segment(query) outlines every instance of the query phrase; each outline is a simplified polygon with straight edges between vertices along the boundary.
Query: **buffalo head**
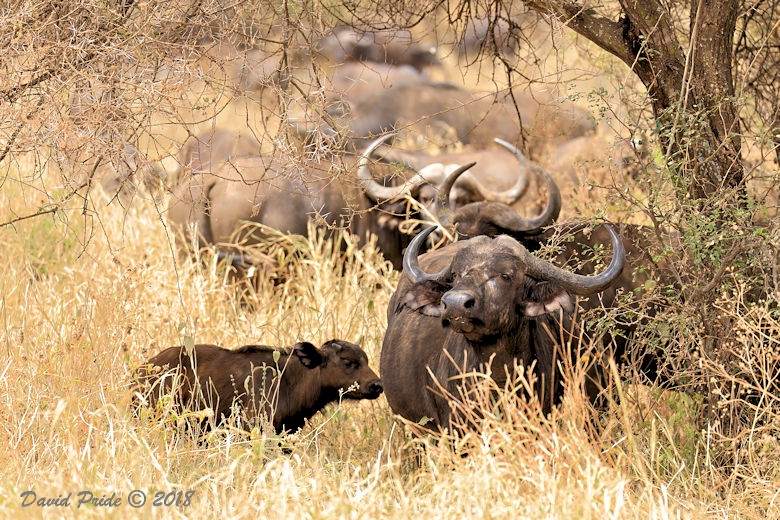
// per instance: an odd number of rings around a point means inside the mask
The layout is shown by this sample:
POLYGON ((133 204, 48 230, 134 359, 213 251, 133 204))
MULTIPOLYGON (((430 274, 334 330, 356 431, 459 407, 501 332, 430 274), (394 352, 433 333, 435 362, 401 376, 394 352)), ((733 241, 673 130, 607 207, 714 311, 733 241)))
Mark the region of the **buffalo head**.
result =
MULTIPOLYGON (((511 144, 500 139, 494 140, 500 145, 514 153, 519 163, 518 171, 514 185, 504 191, 496 191, 484 184, 468 172, 476 163, 471 161, 461 165, 455 164, 444 165, 434 162, 422 168, 399 186, 385 186, 374 179, 369 167, 372 156, 393 134, 388 134, 372 142, 361 155, 358 166, 358 176, 362 189, 370 199, 376 202, 392 201, 408 194, 414 197, 432 213, 445 222, 451 209, 452 193, 457 184, 459 190, 467 190, 475 201, 493 201, 508 205, 512 204, 523 195, 529 183, 524 172, 529 161, 511 144)), ((548 206, 538 218, 549 224, 556 217, 560 210, 560 196, 554 183, 547 173, 543 172, 546 178, 550 194, 548 206)), ((409 168, 415 170, 410 164, 404 164, 409 168)))
POLYGON ((577 275, 531 254, 522 244, 507 235, 494 238, 483 236, 472 238, 455 252, 450 263, 437 273, 428 273, 422 270, 418 260, 419 248, 434 228, 429 228, 414 238, 404 256, 404 270, 414 285, 404 297, 404 304, 426 315, 441 317, 442 323, 471 342, 492 341, 519 329, 522 320, 562 311, 570 312, 574 305, 572 295, 588 295, 604 290, 620 275, 625 263, 625 251, 621 240, 611 227, 607 226, 614 254, 609 265, 602 273, 590 276, 577 275))

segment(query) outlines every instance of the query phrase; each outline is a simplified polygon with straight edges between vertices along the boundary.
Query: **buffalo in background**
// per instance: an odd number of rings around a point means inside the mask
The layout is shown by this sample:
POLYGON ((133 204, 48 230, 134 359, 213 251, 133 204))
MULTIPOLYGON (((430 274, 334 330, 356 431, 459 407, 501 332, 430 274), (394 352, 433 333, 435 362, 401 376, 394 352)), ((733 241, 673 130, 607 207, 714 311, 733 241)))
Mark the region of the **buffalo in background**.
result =
POLYGON ((427 76, 410 65, 395 65, 383 63, 363 62, 347 62, 334 65, 322 83, 321 90, 326 112, 333 115, 348 115, 358 106, 384 89, 389 89, 396 86, 425 83, 429 81, 427 76))
POLYGON ((335 63, 358 61, 396 65, 409 65, 420 71, 432 66, 436 66, 442 64, 436 54, 437 50, 436 45, 417 42, 411 32, 407 30, 361 30, 346 26, 342 26, 334 29, 332 33, 326 36, 319 41, 315 48, 316 53, 335 63))
MULTIPOLYGON (((263 230, 249 224, 260 224, 281 232, 306 236, 309 220, 317 220, 330 227, 348 226, 351 232, 365 241, 371 234, 377 236, 377 247, 396 268, 401 268, 403 250, 411 238, 400 230, 400 222, 418 216, 415 208, 409 207, 404 197, 412 197, 434 214, 439 212, 434 208, 438 191, 450 193, 451 185, 445 186, 448 175, 454 175, 461 185, 473 191, 472 200, 498 200, 511 205, 522 195, 526 184, 523 157, 503 151, 514 163, 515 172, 503 171, 504 181, 515 183, 504 191, 493 191, 476 176, 459 175, 475 165, 471 163, 458 166, 444 176, 436 163, 416 170, 384 164, 370 164, 373 152, 392 136, 388 135, 374 141, 357 161, 350 155, 334 155, 330 157, 294 158, 280 151, 276 154, 239 157, 223 163, 212 172, 205 172, 189 177, 174 190, 169 210, 169 220, 181 238, 186 250, 191 244, 200 247, 213 245, 230 252, 236 244, 249 245, 257 243, 266 238, 263 230), (388 179, 397 185, 386 185, 388 179)), ((495 163, 486 155, 484 165, 489 166, 495 163)), ((544 215, 554 210, 547 208, 544 215)))
MULTIPOLYGON (((347 155, 341 156, 306 158, 293 157, 280 150, 277 154, 240 157, 224 163, 212 173, 206 172, 191 176, 174 190, 169 209, 169 220, 180 238, 184 251, 192 245, 197 247, 216 246, 225 252, 234 251, 236 245, 253 245, 267 238, 266 232, 256 224, 284 233, 307 236, 309 220, 318 221, 331 228, 348 227, 352 233, 365 240, 371 235, 377 236, 377 248, 400 269, 403 249, 410 239, 399 231, 397 223, 391 224, 391 217, 407 218, 408 212, 405 203, 375 199, 360 186, 366 180, 359 180, 354 174, 355 158, 347 155)), ((424 173, 417 172, 394 190, 394 199, 407 194, 414 196, 425 182, 424 173)), ((393 165, 383 165, 388 173, 380 177, 390 176, 393 165)), ((379 139, 373 146, 377 146, 385 139, 379 139)), ((373 173, 368 174, 374 184, 373 173)))

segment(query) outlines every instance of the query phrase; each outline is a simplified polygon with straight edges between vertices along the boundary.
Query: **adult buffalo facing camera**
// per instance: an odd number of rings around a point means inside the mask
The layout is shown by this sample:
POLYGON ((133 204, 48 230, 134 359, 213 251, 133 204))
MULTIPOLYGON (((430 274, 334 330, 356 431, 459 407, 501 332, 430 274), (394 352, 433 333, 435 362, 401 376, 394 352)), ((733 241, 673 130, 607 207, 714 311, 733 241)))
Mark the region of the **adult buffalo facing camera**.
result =
MULTIPOLYGON (((380 362, 389 404, 396 414, 417 423, 426 418, 433 420, 431 427, 449 428, 452 418, 452 410, 447 398, 436 390, 440 384, 448 394, 458 397, 476 380, 463 374, 489 371, 496 383, 502 386, 516 364, 529 368, 534 361, 539 378, 537 390, 548 410, 561 390, 556 368, 557 344, 550 333, 563 329, 569 334, 574 332, 572 322, 565 317, 574 310, 574 295, 592 295, 609 287, 621 274, 625 260, 624 248, 616 233, 607 227, 613 250, 612 261, 603 272, 590 276, 577 275, 533 255, 515 239, 505 236, 494 238, 482 236, 454 243, 418 258, 420 246, 432 232, 433 227, 416 236, 404 255, 404 270, 407 276, 402 278, 388 308, 388 327, 383 343, 380 362)), ((571 335, 572 350, 576 352, 578 335, 571 335)))
POLYGON ((270 419, 276 432, 295 431, 304 426, 306 420, 340 397, 348 399, 377 399, 383 390, 382 384, 375 372, 369 367, 367 355, 358 345, 339 340, 330 340, 318 348, 309 342, 302 342, 289 349, 250 345, 234 350, 203 344, 195 345, 190 356, 185 347, 171 347, 152 358, 137 371, 138 387, 136 392, 149 396, 149 405, 154 406, 162 395, 173 393, 176 404, 181 407, 199 410, 211 407, 217 424, 237 410, 243 411, 246 420, 243 424, 248 428, 264 417, 270 419))
MULTIPOLYGON (((670 304, 664 296, 651 288, 657 286, 672 287, 677 283, 669 274, 669 266, 662 260, 663 255, 658 246, 658 238, 654 229, 639 225, 622 223, 613 225, 626 250, 626 268, 615 281, 595 298, 582 299, 578 305, 583 312, 621 307, 613 327, 604 340, 611 343, 615 358, 629 362, 650 381, 656 381, 663 385, 669 384, 669 376, 661 361, 662 352, 645 349, 631 341, 637 330, 652 319, 660 308, 670 304)), ((459 239, 464 240, 479 236, 497 237, 501 235, 512 236, 532 252, 543 246, 553 246, 557 253, 553 261, 560 266, 576 265, 581 274, 595 273, 596 265, 590 257, 593 251, 610 239, 610 234, 605 227, 594 228, 590 222, 581 219, 557 224, 544 229, 532 226, 536 219, 529 219, 520 215, 510 206, 497 202, 476 202, 461 207, 445 217, 455 225, 459 239)))

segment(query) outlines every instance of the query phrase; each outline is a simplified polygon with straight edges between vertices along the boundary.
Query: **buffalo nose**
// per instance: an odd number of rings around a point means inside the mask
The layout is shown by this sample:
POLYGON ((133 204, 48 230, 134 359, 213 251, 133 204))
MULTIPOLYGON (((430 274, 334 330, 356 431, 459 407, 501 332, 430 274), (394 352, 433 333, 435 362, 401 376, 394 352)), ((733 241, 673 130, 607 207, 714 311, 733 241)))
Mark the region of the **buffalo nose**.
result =
POLYGON ((476 302, 474 295, 466 291, 449 291, 442 297, 442 301, 447 308, 453 310, 467 310, 471 309, 475 306, 476 302))
POLYGON ((369 393, 376 394, 381 394, 383 391, 383 386, 381 382, 379 381, 373 381, 368 385, 368 389, 369 393))

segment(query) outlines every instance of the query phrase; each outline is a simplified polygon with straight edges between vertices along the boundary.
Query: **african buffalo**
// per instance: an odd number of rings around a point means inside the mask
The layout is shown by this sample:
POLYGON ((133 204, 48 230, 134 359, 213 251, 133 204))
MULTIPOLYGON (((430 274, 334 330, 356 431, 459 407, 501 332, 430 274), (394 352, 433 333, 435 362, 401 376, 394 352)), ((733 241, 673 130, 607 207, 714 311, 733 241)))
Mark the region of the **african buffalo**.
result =
MULTIPOLYGON (((309 217, 321 216, 327 225, 335 226, 348 217, 350 205, 346 199, 351 192, 344 189, 337 177, 338 164, 328 160, 297 162, 291 157, 278 154, 273 156, 263 155, 237 158, 222 164, 210 173, 206 172, 189 177, 173 191, 169 208, 168 220, 182 240, 180 250, 185 251, 194 244, 198 247, 213 246, 229 250, 236 244, 254 244, 266 238, 261 228, 246 226, 251 223, 261 224, 285 233, 306 235, 309 217)), ((358 200, 352 200, 353 208, 357 208, 358 200)))
POLYGON ((575 138, 556 146, 549 147, 548 152, 540 161, 545 167, 554 172, 565 198, 575 200, 580 206, 589 201, 595 202, 603 197, 603 190, 592 189, 593 186, 608 186, 617 184, 626 187, 625 182, 643 170, 642 164, 648 162, 643 159, 641 148, 636 150, 628 140, 610 138, 595 134, 575 138))
MULTIPOLYGON (((389 164, 368 166, 373 151, 392 136, 387 135, 373 142, 357 162, 357 178, 349 174, 355 163, 348 157, 298 160, 282 155, 237 158, 224 164, 211 174, 205 173, 191 177, 174 191, 169 210, 169 221, 184 239, 184 250, 195 243, 198 247, 213 245, 229 251, 234 244, 255 244, 266 238, 262 230, 246 223, 260 224, 285 233, 307 235, 308 221, 316 217, 331 227, 349 223, 350 231, 364 240, 374 234, 377 238, 377 248, 400 270, 403 250, 411 239, 399 229, 400 222, 415 215, 415 210, 409 208, 403 197, 407 195, 420 200, 422 187, 433 185, 435 190, 445 180, 435 175, 429 176, 426 168, 401 177, 401 185, 387 186, 373 178, 379 165, 384 171, 380 178, 388 177, 393 171, 389 164)), ((482 198, 512 203, 522 194, 523 179, 519 172, 514 186, 504 191, 493 191, 468 176, 460 181, 478 191, 482 198)), ((471 162, 456 169, 455 175, 472 167, 471 162)))
POLYGON ((224 162, 233 158, 256 155, 260 154, 262 146, 256 137, 248 130, 243 133, 232 130, 216 127, 195 135, 190 135, 179 150, 178 159, 180 169, 179 182, 192 173, 212 172, 224 162))
MULTIPOLYGON (((404 202, 371 199, 360 187, 361 182, 349 173, 356 161, 349 157, 298 159, 279 153, 271 156, 242 157, 225 163, 213 172, 192 176, 174 190, 169 209, 169 221, 183 240, 180 250, 185 251, 192 245, 199 247, 212 245, 229 252, 237 244, 252 245, 267 238, 263 230, 246 224, 261 224, 280 232, 307 236, 309 220, 316 219, 330 227, 349 226, 350 231, 365 241, 371 235, 377 236, 377 248, 400 270, 403 250, 410 239, 400 232, 393 217, 400 214, 403 219, 408 213, 404 202)), ((425 181, 424 172, 415 174, 394 191, 395 199, 407 193, 413 194, 425 181)), ((373 146, 381 144, 388 136, 378 140, 373 146)))
POLYGON ((446 83, 402 84, 380 91, 352 109, 349 120, 342 123, 358 147, 368 139, 387 131, 405 131, 416 136, 432 136, 431 140, 444 142, 438 144, 452 145, 458 142, 476 149, 486 149, 492 146, 494 138, 500 138, 517 147, 523 145, 532 158, 540 157, 548 144, 556 145, 591 132, 595 129, 595 121, 586 110, 566 100, 558 100, 548 93, 540 90, 528 91, 517 88, 496 93, 474 92, 446 83))
POLYGON ((511 112, 518 114, 522 122, 526 150, 531 158, 538 160, 542 157, 547 149, 563 144, 570 140, 591 134, 596 131, 596 122, 594 118, 588 111, 565 98, 561 98, 554 95, 550 91, 541 89, 516 88, 508 89, 501 92, 498 99, 509 108, 511 112))
MULTIPOLYGON (((580 307, 586 311, 599 308, 612 309, 620 303, 624 315, 629 316, 625 322, 618 321, 614 334, 610 336, 616 355, 634 361, 634 365, 648 380, 666 384, 668 378, 660 369, 654 352, 640 352, 630 353, 630 339, 640 325, 656 314, 660 306, 667 304, 660 294, 653 294, 649 287, 658 285, 674 287, 675 281, 667 274, 668 266, 656 259, 661 255, 654 244, 657 240, 657 235, 653 229, 645 226, 621 223, 614 225, 626 251, 626 268, 609 288, 605 289, 596 299, 581 300, 580 307), (644 316, 640 320, 634 316, 644 316), (619 302, 621 294, 624 299, 619 302)), ((558 265, 576 266, 583 274, 595 272, 595 266, 588 258, 589 254, 610 237, 604 227, 594 228, 591 223, 582 219, 557 224, 544 229, 533 229, 533 221, 518 215, 514 209, 499 202, 476 202, 459 208, 445 217, 454 225, 458 236, 461 240, 479 236, 496 237, 502 235, 512 236, 532 252, 546 246, 556 252, 554 262, 558 265)))
MULTIPOLYGON (((385 150, 380 148, 376 151, 385 159, 404 164, 418 170, 425 168, 428 185, 422 187, 418 198, 422 201, 428 201, 435 197, 439 198, 448 211, 455 211, 462 206, 479 201, 489 201, 514 207, 521 205, 525 211, 531 206, 526 195, 530 183, 534 185, 533 205, 539 198, 537 181, 531 172, 538 171, 545 180, 548 195, 546 203, 538 208, 544 215, 553 215, 548 222, 556 219, 561 209, 561 198, 558 188, 549 173, 531 161, 513 145, 500 139, 494 139, 502 148, 486 150, 467 150, 430 155, 424 152, 412 152, 393 149, 385 150), (453 175, 461 166, 470 163, 476 163, 468 172, 453 175)), ((374 186, 365 185, 367 193, 374 186)))
POLYGON ((213 409, 215 425, 239 411, 243 412, 243 426, 248 430, 264 418, 272 423, 276 432, 288 431, 294 432, 304 426, 305 421, 331 403, 343 397, 347 399, 377 399, 384 389, 376 373, 369 367, 367 355, 358 345, 339 340, 330 340, 318 348, 307 342, 300 342, 290 349, 251 345, 232 350, 205 344, 195 345, 190 355, 184 346, 168 348, 151 359, 137 370, 136 407, 140 396, 148 397, 150 406, 154 407, 157 401, 164 395, 173 393, 175 402, 179 406, 195 410, 213 409))
MULTIPOLYGON (((573 344, 572 351, 576 353, 579 338, 569 317, 575 306, 573 295, 592 295, 608 289, 620 277, 625 261, 625 252, 621 241, 612 228, 606 227, 613 247, 612 261, 604 271, 591 276, 577 275, 531 254, 522 244, 507 235, 494 238, 480 236, 451 244, 418 258, 420 246, 434 229, 429 229, 415 237, 404 255, 404 272, 408 275, 401 279, 388 307, 388 326, 382 348, 380 365, 388 402, 395 413, 415 423, 428 419, 432 428, 449 428, 454 417, 448 398, 436 390, 439 385, 448 393, 456 397, 468 392, 473 379, 464 374, 489 372, 498 385, 503 385, 516 364, 529 369, 534 361, 538 377, 537 392, 548 410, 561 392, 556 362, 562 354, 556 340, 561 329, 573 344)), ((588 388, 589 395, 597 392, 597 388, 588 388)))
POLYGON ((362 31, 349 27, 338 27, 329 35, 321 39, 316 46, 316 52, 333 62, 363 61, 396 65, 409 65, 420 71, 428 67, 442 64, 436 55, 436 46, 428 44, 417 43, 409 30, 382 30, 374 31, 370 30, 362 31))
MULTIPOLYGON (((384 154, 394 158, 417 173, 399 185, 386 186, 374 179, 369 166, 372 155, 391 135, 376 140, 362 155, 358 165, 358 176, 362 190, 370 200, 384 210, 384 214, 379 217, 386 230, 397 229, 402 221, 414 216, 403 204, 399 207, 394 201, 407 194, 411 196, 432 215, 439 219, 442 224, 447 225, 447 216, 457 205, 473 200, 499 201, 503 204, 513 205, 523 194, 527 183, 526 170, 530 163, 515 147, 499 139, 495 141, 503 147, 502 151, 467 152, 458 154, 445 154, 436 158, 455 158, 464 164, 443 165, 438 163, 424 165, 426 161, 408 161, 408 153, 394 154, 392 149, 384 154), (483 160, 483 168, 476 174, 472 175, 471 170, 480 165, 474 159, 483 160), (501 190, 491 189, 491 185, 499 184, 496 179, 501 179, 501 190)), ((561 207, 560 197, 555 184, 547 173, 543 172, 547 181, 548 201, 537 217, 528 220, 536 227, 547 225, 556 219, 561 207)), ((400 268, 400 257, 393 257, 395 268, 400 268)))

